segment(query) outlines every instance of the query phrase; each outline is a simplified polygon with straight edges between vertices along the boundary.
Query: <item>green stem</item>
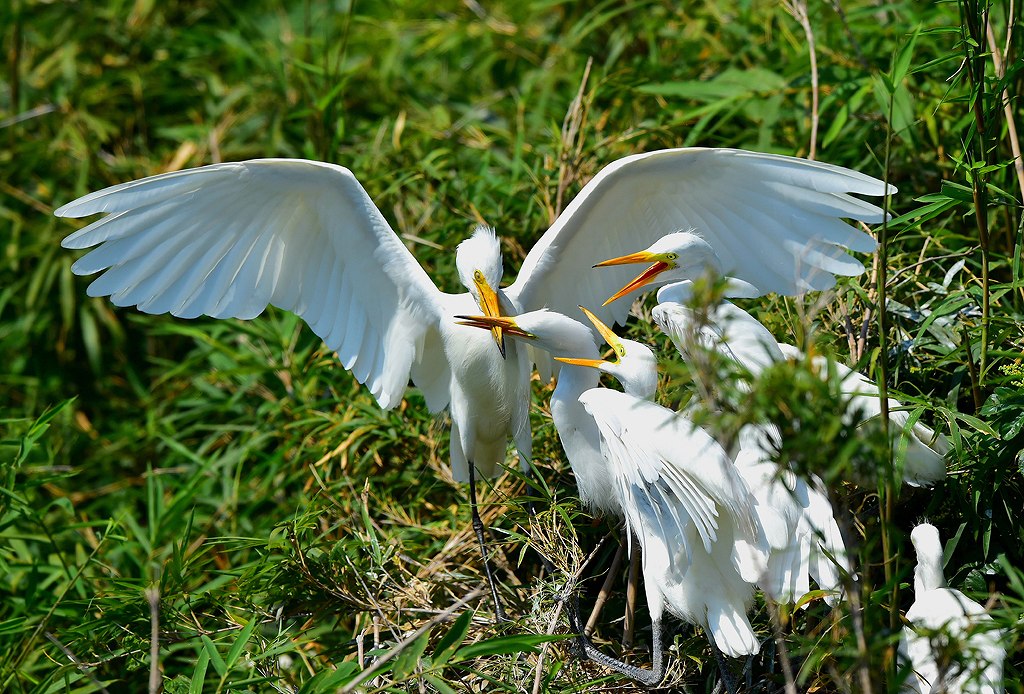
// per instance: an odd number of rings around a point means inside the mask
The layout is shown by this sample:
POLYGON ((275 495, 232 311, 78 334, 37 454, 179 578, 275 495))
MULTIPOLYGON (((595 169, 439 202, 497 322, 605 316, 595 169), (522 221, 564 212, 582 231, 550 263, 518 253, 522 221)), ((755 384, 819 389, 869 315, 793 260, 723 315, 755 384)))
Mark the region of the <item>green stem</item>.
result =
POLYGON ((987 206, 987 188, 983 166, 985 159, 986 122, 984 110, 985 96, 985 56, 978 54, 980 47, 987 45, 984 29, 988 22, 988 8, 982 9, 978 3, 965 0, 960 3, 962 32, 966 30, 967 35, 962 35, 965 57, 965 63, 972 91, 972 108, 976 131, 971 143, 973 147, 973 164, 982 164, 980 168, 969 168, 981 254, 982 306, 981 341, 978 368, 978 385, 983 386, 987 370, 990 314, 990 288, 989 273, 990 251, 987 206))

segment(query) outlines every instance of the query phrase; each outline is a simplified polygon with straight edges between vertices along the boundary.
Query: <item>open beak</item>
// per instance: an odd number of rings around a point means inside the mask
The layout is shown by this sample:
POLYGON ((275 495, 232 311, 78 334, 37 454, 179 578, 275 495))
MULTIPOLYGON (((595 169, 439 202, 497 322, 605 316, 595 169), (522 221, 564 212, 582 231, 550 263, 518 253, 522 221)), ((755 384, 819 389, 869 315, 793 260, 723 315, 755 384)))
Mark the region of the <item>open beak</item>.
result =
POLYGON ((605 363, 603 360, 595 359, 580 359, 576 358, 554 357, 555 360, 563 363, 594 368, 600 368, 605 363))
MULTIPOLYGON (((617 355, 621 354, 621 343, 617 335, 595 315, 583 306, 578 306, 594 326, 605 341, 611 346, 617 355)), ((555 357, 557 361, 569 364, 594 368, 599 368, 603 365, 610 362, 598 359, 586 359, 555 357)))
POLYGON ((584 313, 597 330, 601 336, 608 344, 614 348, 619 341, 618 336, 594 314, 583 306, 579 306, 580 310, 584 313))
MULTIPOLYGON (((497 292, 484 280, 476 282, 477 289, 479 294, 481 307, 487 317, 494 318, 501 318, 501 314, 499 300, 497 292)), ((505 358, 506 354, 503 331, 504 327, 496 325, 491 328, 492 335, 503 359, 505 358)))
POLYGON ((506 334, 509 335, 523 337, 529 339, 535 339, 534 335, 522 329, 515 321, 515 317, 497 316, 476 316, 458 315, 454 317, 457 319, 458 324, 478 328, 491 330, 493 334, 496 330, 502 335, 506 334))
POLYGON ((661 273, 672 267, 657 255, 646 251, 641 251, 600 262, 592 267, 596 268, 617 265, 647 263, 652 263, 647 269, 602 304, 605 306, 622 297, 650 283, 661 273))

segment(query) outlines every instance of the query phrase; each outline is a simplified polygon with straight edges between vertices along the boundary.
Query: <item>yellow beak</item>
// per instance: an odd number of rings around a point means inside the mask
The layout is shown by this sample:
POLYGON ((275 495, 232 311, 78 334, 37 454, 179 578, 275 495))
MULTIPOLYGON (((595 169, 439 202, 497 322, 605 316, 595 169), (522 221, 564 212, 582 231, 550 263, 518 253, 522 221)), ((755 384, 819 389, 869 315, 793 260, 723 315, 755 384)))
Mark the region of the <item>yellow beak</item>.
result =
POLYGON ((604 261, 592 266, 596 268, 601 267, 629 264, 654 263, 602 304, 605 306, 622 297, 652 282, 659 274, 673 267, 658 255, 645 251, 626 255, 604 261))
POLYGON ((575 358, 555 357, 554 359, 557 361, 573 365, 595 368, 600 368, 601 365, 605 363, 603 360, 595 359, 581 359, 575 358))
MULTIPOLYGON (((583 306, 579 307, 595 327, 604 340, 611 346, 618 356, 622 353, 621 343, 616 334, 595 315, 583 306)), ((598 359, 587 359, 555 357, 556 360, 567 364, 596 368, 600 368, 600 366, 609 362, 598 359)))
POLYGON ((496 329, 503 334, 518 336, 530 339, 535 339, 534 335, 522 329, 515 321, 514 317, 496 316, 477 316, 457 315, 455 317, 460 325, 464 325, 484 329, 490 329, 493 333, 496 329))
MULTIPOLYGON (((481 307, 487 317, 496 318, 501 317, 500 305, 497 292, 489 285, 485 279, 475 280, 480 299, 481 307)), ((492 335, 503 359, 506 353, 503 332, 503 327, 496 325, 491 328, 492 335)))

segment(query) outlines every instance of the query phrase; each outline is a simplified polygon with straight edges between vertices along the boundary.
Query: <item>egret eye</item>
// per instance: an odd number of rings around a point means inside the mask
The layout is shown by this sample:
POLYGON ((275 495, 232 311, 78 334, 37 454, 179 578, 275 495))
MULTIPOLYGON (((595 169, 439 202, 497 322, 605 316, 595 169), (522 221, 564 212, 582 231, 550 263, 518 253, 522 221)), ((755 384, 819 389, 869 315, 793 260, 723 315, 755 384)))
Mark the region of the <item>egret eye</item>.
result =
POLYGON ((678 258, 678 254, 673 252, 672 252, 665 254, 665 258, 669 260, 674 261, 678 258))
POLYGON ((473 278, 475 282, 480 283, 484 282, 484 276, 481 270, 476 270, 473 274, 473 278))
POLYGON ((625 350, 624 346, 618 344, 615 348, 616 353, 621 357, 625 356, 625 350))

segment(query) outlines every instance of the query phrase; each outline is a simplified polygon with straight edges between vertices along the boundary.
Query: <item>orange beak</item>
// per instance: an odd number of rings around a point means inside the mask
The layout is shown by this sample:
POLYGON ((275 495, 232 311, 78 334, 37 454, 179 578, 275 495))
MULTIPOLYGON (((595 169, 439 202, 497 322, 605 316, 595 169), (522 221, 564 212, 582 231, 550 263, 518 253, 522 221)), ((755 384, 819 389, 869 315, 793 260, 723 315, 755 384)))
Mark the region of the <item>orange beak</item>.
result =
MULTIPOLYGON (((579 307, 595 327, 604 340, 611 346, 618 356, 620 353, 621 343, 615 333, 595 315, 583 306, 579 307)), ((573 365, 597 368, 608 362, 598 359, 586 359, 555 357, 557 361, 573 365)))
POLYGON ((642 251, 626 255, 604 261, 592 266, 596 268, 617 265, 648 263, 653 264, 602 304, 605 306, 622 297, 652 282, 658 275, 672 267, 671 265, 660 258, 658 254, 653 254, 647 251, 642 251))

